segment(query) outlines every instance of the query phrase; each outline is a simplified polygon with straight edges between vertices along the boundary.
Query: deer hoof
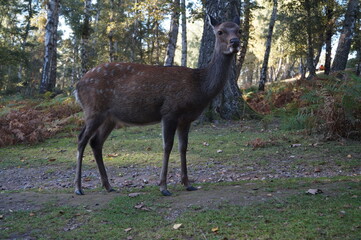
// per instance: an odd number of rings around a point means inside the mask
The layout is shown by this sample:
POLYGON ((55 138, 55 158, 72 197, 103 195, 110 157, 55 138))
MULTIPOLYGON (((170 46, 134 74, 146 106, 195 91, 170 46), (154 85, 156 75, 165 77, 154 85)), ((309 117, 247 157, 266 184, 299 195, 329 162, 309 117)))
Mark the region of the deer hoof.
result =
POLYGON ((166 190, 162 190, 161 192, 163 196, 171 196, 172 194, 170 191, 166 190))
POLYGON ((76 195, 84 195, 84 194, 83 190, 79 189, 76 189, 75 192, 76 195))
POLYGON ((191 186, 190 186, 185 189, 188 191, 194 191, 198 190, 198 188, 191 186))

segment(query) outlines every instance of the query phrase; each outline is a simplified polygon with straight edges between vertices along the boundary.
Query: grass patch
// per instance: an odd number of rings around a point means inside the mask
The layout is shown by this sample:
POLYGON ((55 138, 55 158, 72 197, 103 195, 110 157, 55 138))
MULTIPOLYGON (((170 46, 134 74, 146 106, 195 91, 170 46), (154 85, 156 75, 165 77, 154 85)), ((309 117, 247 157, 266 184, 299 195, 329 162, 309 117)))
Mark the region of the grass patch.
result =
MULTIPOLYGON (((163 202, 164 197, 159 196, 156 189, 148 189, 145 193, 133 198, 126 196, 117 196, 102 208, 91 208, 80 203, 78 207, 60 206, 53 202, 46 203, 42 209, 34 211, 1 212, 0 229, 4 238, 69 239, 224 239, 358 239, 359 235, 361 211, 359 198, 361 194, 360 177, 348 177, 346 178, 325 178, 320 180, 312 179, 297 181, 293 179, 287 180, 244 182, 233 183, 239 185, 239 189, 247 188, 248 183, 252 183, 253 194, 249 193, 240 196, 239 200, 241 204, 231 204, 226 201, 220 204, 210 205, 206 208, 196 205, 192 205, 185 209, 173 209, 172 200, 175 204, 179 196, 173 197, 167 206, 163 202), (317 195, 306 195, 303 189, 315 187, 316 183, 325 193, 317 195), (255 194, 269 196, 244 205, 245 197, 255 194), (183 213, 171 220, 166 217, 170 211, 179 211, 183 213), (182 227, 177 230, 173 229, 175 223, 181 223, 182 227), (292 190, 287 194, 277 197, 278 192, 286 192, 292 190)), ((215 188, 217 184, 210 184, 210 189, 203 192, 205 196, 215 188)))

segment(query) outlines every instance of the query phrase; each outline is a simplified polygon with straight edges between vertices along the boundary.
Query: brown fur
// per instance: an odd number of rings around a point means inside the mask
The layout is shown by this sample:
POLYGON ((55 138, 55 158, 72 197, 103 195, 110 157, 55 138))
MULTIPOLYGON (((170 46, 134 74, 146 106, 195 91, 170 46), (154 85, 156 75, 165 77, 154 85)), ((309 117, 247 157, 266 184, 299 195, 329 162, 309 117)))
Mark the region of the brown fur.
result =
POLYGON ((102 157, 102 148, 105 140, 116 125, 141 125, 162 122, 164 151, 160 187, 163 195, 170 195, 166 182, 169 156, 173 146, 175 132, 178 132, 181 161, 181 172, 182 182, 188 190, 197 190, 190 185, 187 174, 186 155, 188 140, 188 134, 191 122, 196 119, 207 105, 221 90, 225 83, 234 54, 239 50, 239 19, 234 23, 228 22, 220 24, 211 18, 216 38, 215 50, 212 60, 206 69, 192 69, 184 67, 173 67, 153 66, 131 63, 108 63, 100 65, 88 71, 78 83, 76 89, 77 95, 85 114, 85 126, 79 136, 78 147, 78 159, 76 177, 75 181, 77 194, 83 194, 81 187, 81 169, 83 152, 89 140, 99 169, 103 185, 108 191, 112 190, 109 183, 102 157))

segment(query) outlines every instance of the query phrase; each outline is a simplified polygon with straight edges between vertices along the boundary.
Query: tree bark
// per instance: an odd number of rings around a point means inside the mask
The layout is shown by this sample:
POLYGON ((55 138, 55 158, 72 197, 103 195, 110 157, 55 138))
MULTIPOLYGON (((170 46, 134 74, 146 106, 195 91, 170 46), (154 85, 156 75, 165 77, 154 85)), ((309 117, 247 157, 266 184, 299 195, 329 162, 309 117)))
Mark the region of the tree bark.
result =
MULTIPOLYGON (((239 88, 237 84, 237 76, 236 57, 232 63, 232 67, 225 86, 219 95, 212 101, 210 105, 201 116, 201 120, 211 121, 217 119, 236 120, 243 116, 252 114, 248 106, 244 102, 239 88)), ((204 1, 206 12, 221 22, 228 21, 232 21, 233 17, 239 16, 240 1, 236 0, 229 1, 223 0, 218 1, 204 1)), ((202 39, 199 56, 198 67, 202 68, 206 67, 211 59, 214 47, 215 40, 213 31, 206 19, 205 20, 202 39)))
POLYGON ((329 0, 327 3, 326 8, 326 12, 327 22, 325 36, 326 51, 325 62, 325 66, 324 74, 329 75, 331 68, 331 59, 332 43, 332 39, 335 20, 334 17, 335 9, 335 1, 333 0, 329 0))
POLYGON ((89 53, 90 47, 89 40, 91 32, 90 20, 91 4, 91 0, 85 0, 84 3, 84 18, 82 27, 80 48, 81 48, 81 71, 82 77, 90 68, 90 64, 89 53))
POLYGON ((350 51, 352 36, 354 32, 354 28, 359 1, 360 0, 349 0, 347 9, 344 20, 343 27, 339 40, 334 60, 332 67, 332 71, 336 71, 345 70, 348 58, 348 55, 350 51))
MULTIPOLYGON (((314 46, 312 33, 313 33, 312 29, 311 20, 308 25, 307 23, 306 29, 307 35, 307 67, 309 72, 308 79, 310 79, 314 76, 316 75, 316 69, 314 65, 314 46)), ((305 9, 307 13, 307 17, 308 19, 312 19, 311 8, 312 8, 310 0, 305 0, 305 9)))
POLYGON ((180 0, 173 0, 173 11, 171 19, 171 23, 169 35, 169 39, 167 48, 167 52, 164 63, 165 66, 172 66, 174 62, 175 53, 177 41, 178 32, 179 28, 179 14, 180 4, 180 0))
POLYGON ((187 66, 187 29, 186 12, 186 0, 181 0, 181 7, 182 15, 181 19, 182 23, 182 49, 181 66, 187 66))
POLYGON ((51 91, 54 89, 56 82, 57 58, 57 32, 59 16, 59 0, 50 0, 47 4, 47 20, 45 30, 46 28, 45 39, 45 45, 44 60, 40 85, 39 92, 44 93, 47 91, 51 91))
POLYGON ((238 55, 237 66, 237 76, 239 76, 244 62, 247 51, 249 38, 250 34, 250 30, 251 12, 251 5, 250 0, 245 0, 244 3, 244 20, 242 28, 241 44, 242 43, 239 56, 238 55))
POLYGON ((273 8, 270 21, 269 26, 266 43, 266 48, 262 66, 260 76, 259 88, 257 88, 261 91, 264 91, 265 87, 265 84, 267 80, 267 74, 268 64, 271 48, 273 32, 274 27, 277 16, 278 1, 277 0, 273 0, 273 8))

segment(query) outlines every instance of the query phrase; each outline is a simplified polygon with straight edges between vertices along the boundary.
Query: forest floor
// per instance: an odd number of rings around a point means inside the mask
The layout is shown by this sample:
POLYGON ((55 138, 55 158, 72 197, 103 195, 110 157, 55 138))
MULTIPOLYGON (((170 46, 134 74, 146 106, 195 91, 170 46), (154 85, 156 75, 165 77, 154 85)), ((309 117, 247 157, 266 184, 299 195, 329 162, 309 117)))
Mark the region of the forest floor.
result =
POLYGON ((360 185, 361 161, 360 142, 351 140, 325 141, 318 136, 308 134, 302 131, 287 131, 280 129, 278 123, 265 126, 255 120, 231 122, 193 126, 188 150, 189 176, 200 190, 188 193, 180 185, 180 175, 178 155, 175 147, 171 159, 168 182, 172 197, 161 197, 157 186, 161 165, 161 139, 159 126, 136 127, 114 131, 107 142, 104 150, 105 160, 111 184, 117 191, 109 194, 101 188, 96 165, 89 149, 85 152, 83 183, 86 195, 79 196, 73 195, 73 185, 76 150, 76 136, 58 136, 33 145, 19 144, 0 149, 0 229, 5 239, 36 239, 40 238, 89 239, 109 238, 120 239, 297 239, 304 237, 311 239, 355 239, 361 227, 358 220, 361 215, 361 189, 360 185), (319 194, 305 194, 310 189, 320 189, 319 194), (283 214, 288 214, 282 223, 278 218, 283 214), (304 213, 307 209, 315 207, 314 211, 304 213), (294 236, 289 238, 289 234, 295 231, 294 236))
POLYGON ((168 186, 173 195, 167 198, 160 194, 158 186, 162 155, 162 142, 161 129, 159 125, 118 129, 112 132, 105 144, 103 154, 111 186, 117 191, 108 193, 101 187, 96 163, 89 146, 84 153, 82 183, 86 195, 78 196, 73 193, 76 162, 77 135, 83 123, 80 109, 71 96, 59 95, 53 98, 24 99, 20 96, 0 96, 0 239, 196 239, 353 239, 361 239, 361 169, 360 124, 361 115, 360 101, 361 79, 347 73, 334 76, 319 76, 313 81, 297 81, 285 84, 281 83, 269 85, 267 92, 258 92, 251 88, 244 91, 243 97, 256 112, 263 114, 262 120, 222 121, 205 124, 193 125, 190 133, 187 157, 189 177, 198 191, 187 192, 180 183, 180 163, 176 140, 170 160, 168 178, 168 186))

